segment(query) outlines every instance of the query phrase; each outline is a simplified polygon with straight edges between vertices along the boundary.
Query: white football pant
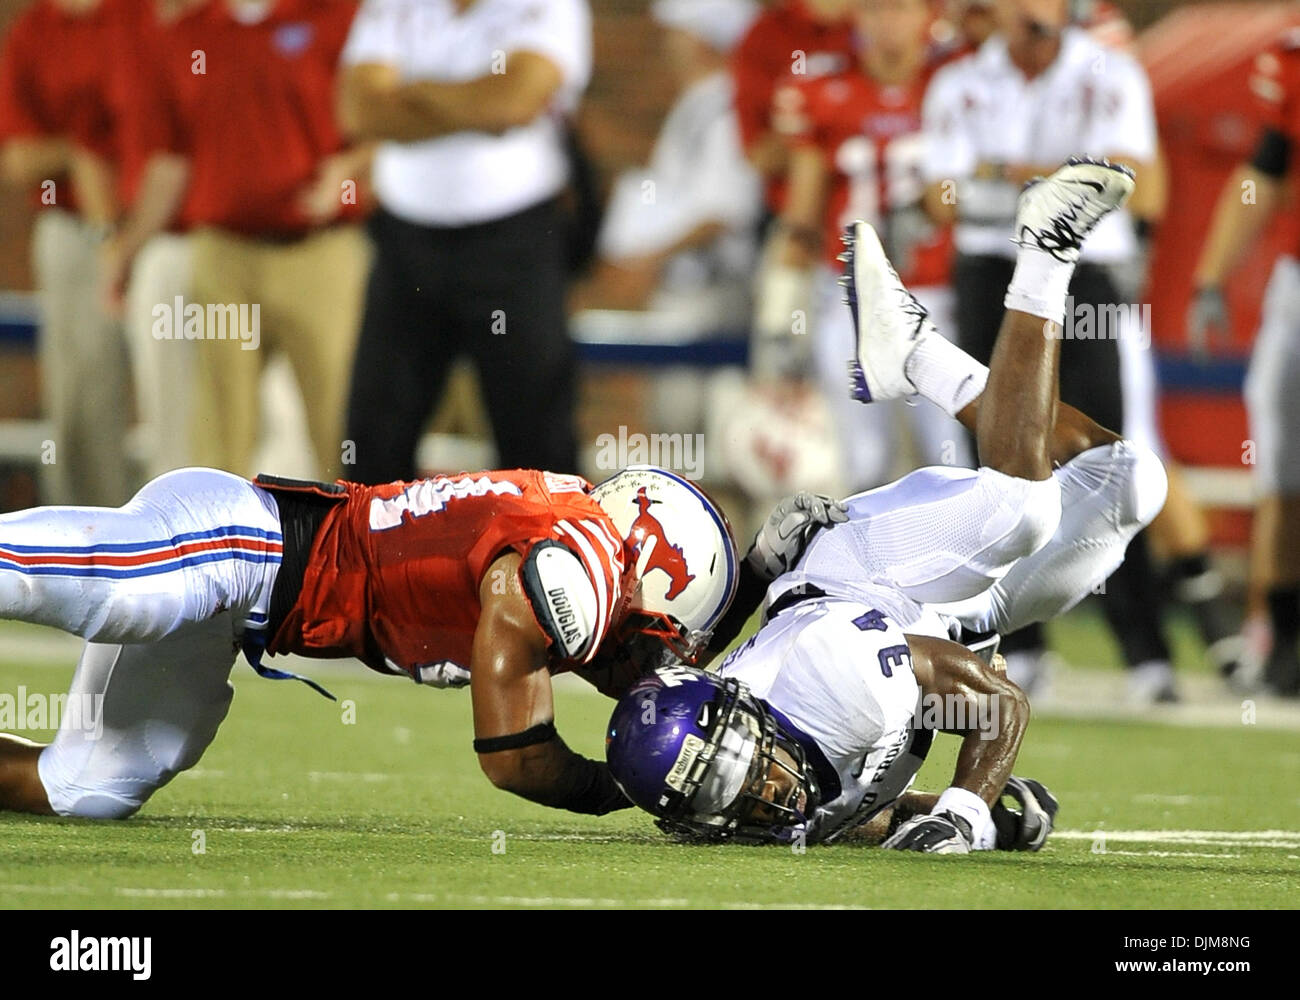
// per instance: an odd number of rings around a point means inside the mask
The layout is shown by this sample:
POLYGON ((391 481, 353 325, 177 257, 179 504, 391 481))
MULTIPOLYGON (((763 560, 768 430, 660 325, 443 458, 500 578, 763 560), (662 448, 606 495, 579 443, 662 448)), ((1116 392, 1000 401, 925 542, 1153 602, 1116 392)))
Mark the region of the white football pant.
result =
POLYGON ((39 773, 53 809, 59 814, 115 819, 133 814, 155 790, 198 760, 224 718, 234 692, 227 679, 246 629, 264 629, 283 544, 278 509, 270 494, 242 478, 215 470, 183 469, 151 481, 123 508, 46 507, 0 516, 0 617, 56 627, 87 639, 67 702, 102 705, 92 727, 66 713, 57 736, 39 757, 39 773))

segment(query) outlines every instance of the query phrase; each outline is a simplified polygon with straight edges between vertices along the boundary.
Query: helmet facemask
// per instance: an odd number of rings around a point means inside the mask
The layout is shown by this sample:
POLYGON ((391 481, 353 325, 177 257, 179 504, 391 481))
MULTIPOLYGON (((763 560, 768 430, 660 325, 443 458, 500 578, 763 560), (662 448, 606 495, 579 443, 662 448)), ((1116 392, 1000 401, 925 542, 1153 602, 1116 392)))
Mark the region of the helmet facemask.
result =
POLYGON ((720 694, 700 711, 713 717, 696 721, 710 736, 684 775, 676 781, 681 789, 667 794, 657 826, 683 840, 716 842, 733 840, 746 843, 789 842, 803 829, 820 800, 817 784, 803 746, 783 732, 772 713, 733 678, 722 678, 720 694), (762 797, 761 789, 775 768, 785 772, 795 780, 794 789, 787 802, 777 803, 762 797), (800 790, 807 796, 802 810, 795 808, 800 790), (776 753, 778 747, 794 762, 793 768, 776 753))

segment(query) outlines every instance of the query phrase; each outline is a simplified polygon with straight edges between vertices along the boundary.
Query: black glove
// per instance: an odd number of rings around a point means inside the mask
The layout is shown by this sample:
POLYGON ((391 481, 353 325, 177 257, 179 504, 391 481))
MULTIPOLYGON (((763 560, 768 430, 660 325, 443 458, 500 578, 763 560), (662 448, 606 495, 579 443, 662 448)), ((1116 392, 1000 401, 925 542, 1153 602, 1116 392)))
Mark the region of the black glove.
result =
POLYGON ((997 833, 996 849, 1039 851, 1052 829, 1059 804, 1045 786, 1035 780, 1019 778, 1013 775, 1009 779, 991 813, 997 833), (1018 808, 1010 808, 1002 802, 1004 798, 1012 799, 1018 808))
POLYGON ((973 838, 971 826, 967 820, 950 812, 937 814, 919 815, 908 820, 892 835, 881 844, 881 848, 941 854, 969 854, 973 848, 973 838))

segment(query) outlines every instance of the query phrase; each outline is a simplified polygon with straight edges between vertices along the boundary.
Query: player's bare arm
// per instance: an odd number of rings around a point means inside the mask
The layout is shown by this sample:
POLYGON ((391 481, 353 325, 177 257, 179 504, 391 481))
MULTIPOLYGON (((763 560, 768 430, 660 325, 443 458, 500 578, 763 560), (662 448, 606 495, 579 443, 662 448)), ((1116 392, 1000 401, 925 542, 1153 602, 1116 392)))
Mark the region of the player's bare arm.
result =
POLYGON ((1029 721, 1029 704, 1027 696, 1003 674, 997 672, 964 646, 951 641, 928 636, 908 635, 907 639, 912 658, 913 672, 924 696, 943 698, 945 706, 960 700, 968 709, 959 715, 972 723, 981 718, 997 719, 998 731, 992 735, 974 726, 941 729, 964 737, 951 785, 977 794, 991 809, 1009 778, 1029 721), (980 712, 980 705, 990 706, 980 712))
POLYGON ((337 108, 341 129, 354 141, 372 140, 414 142, 462 131, 502 132, 528 124, 545 111, 563 82, 563 74, 554 61, 540 53, 523 51, 508 53, 506 72, 492 73, 463 82, 417 81, 403 82, 396 67, 383 64, 361 64, 344 69, 341 76, 337 108))
POLYGON ((495 786, 544 805, 597 815, 628 805, 609 776, 607 767, 577 755, 554 733, 554 710, 546 640, 533 615, 518 579, 520 556, 510 552, 493 561, 480 586, 481 611, 472 650, 471 685, 475 746, 482 769, 495 786), (510 581, 504 588, 494 585, 497 580, 510 581))

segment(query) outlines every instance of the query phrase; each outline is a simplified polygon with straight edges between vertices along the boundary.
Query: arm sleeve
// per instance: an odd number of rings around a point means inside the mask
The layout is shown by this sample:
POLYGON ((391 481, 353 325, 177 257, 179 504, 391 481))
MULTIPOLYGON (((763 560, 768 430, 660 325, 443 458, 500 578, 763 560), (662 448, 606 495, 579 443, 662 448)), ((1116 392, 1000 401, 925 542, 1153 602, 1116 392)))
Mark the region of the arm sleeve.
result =
POLYGON ((746 560, 742 558, 736 595, 729 609, 715 628, 708 646, 709 651, 715 654, 720 652, 733 642, 739 635, 744 626, 761 605, 768 588, 768 582, 755 573, 746 560))

